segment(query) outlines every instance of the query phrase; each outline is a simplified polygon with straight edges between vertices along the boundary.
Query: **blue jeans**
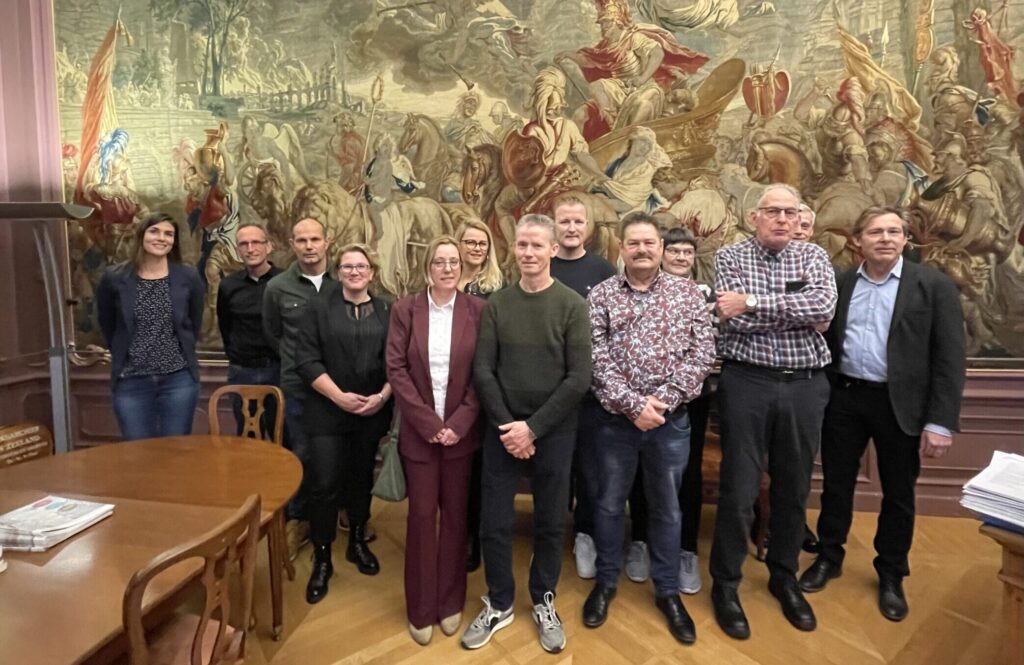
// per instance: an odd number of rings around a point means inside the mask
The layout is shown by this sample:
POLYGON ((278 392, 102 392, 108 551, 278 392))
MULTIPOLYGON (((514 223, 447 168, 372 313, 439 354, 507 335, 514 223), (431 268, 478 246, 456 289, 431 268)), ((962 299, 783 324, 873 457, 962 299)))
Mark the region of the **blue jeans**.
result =
MULTIPOLYGON (((227 375, 227 383, 234 385, 260 385, 279 386, 280 380, 280 367, 278 363, 268 367, 254 368, 229 363, 227 375)), ((269 441, 272 437, 276 421, 276 398, 270 396, 265 403, 265 411, 261 421, 261 435, 269 441)), ((241 399, 236 396, 231 396, 232 407, 237 423, 237 433, 241 435, 244 423, 241 407, 241 399)))
POLYGON ((113 408, 124 439, 131 440, 191 434, 200 383, 194 380, 187 368, 170 374, 123 377, 114 379, 112 386, 113 408))
POLYGON ((597 553, 597 582, 602 585, 616 587, 623 563, 623 531, 626 502, 634 482, 638 465, 642 470, 648 517, 647 539, 651 560, 651 574, 657 598, 678 594, 678 580, 681 522, 678 494, 689 455, 690 426, 686 408, 681 408, 666 418, 666 424, 643 433, 626 417, 602 411, 597 416, 596 462, 599 472, 599 487, 595 525, 595 542, 597 553))

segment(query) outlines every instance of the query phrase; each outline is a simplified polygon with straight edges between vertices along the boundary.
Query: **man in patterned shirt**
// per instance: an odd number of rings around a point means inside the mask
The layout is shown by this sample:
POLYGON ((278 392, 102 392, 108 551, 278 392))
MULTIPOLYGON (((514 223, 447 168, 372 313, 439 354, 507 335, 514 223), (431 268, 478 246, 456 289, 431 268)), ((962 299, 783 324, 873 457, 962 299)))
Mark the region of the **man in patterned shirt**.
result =
POLYGON ((595 451, 600 472, 595 529, 597 552, 597 581, 582 610, 584 624, 591 628, 604 624, 622 567, 622 536, 625 504, 640 464, 649 515, 647 531, 657 606, 666 616, 671 634, 682 643, 691 644, 697 639, 694 624, 680 600, 678 579, 681 521, 678 494, 689 453, 690 426, 685 404, 700 395, 703 380, 710 372, 714 359, 714 341, 704 296, 692 281, 660 271, 663 243, 656 221, 645 213, 634 213, 622 219, 619 235, 626 274, 609 278, 591 290, 589 297, 593 361, 593 390, 602 407, 597 414, 595 451))
POLYGON ((718 391, 723 455, 717 519, 710 561, 713 606, 719 626, 732 638, 747 639, 751 631, 737 594, 755 502, 767 456, 771 485, 770 545, 766 559, 770 574, 769 590, 779 600, 785 617, 798 629, 809 631, 816 627, 815 616, 797 584, 798 557, 804 535, 805 505, 830 386, 822 369, 831 359, 822 332, 834 314, 837 296, 833 269, 825 251, 815 244, 791 241, 799 218, 799 194, 787 185, 769 185, 749 215, 754 237, 718 250, 715 256, 717 307, 724 328, 718 345, 723 364, 718 391))

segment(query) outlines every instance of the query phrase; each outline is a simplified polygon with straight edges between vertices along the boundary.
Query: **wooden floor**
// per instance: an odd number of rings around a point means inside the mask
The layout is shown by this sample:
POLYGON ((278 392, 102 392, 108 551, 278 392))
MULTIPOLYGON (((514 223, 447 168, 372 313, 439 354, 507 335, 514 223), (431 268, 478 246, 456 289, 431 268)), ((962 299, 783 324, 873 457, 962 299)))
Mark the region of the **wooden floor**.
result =
MULTIPOLYGON (((750 556, 740 592, 754 634, 746 642, 729 639, 715 624, 710 603, 707 558, 714 521, 714 507, 705 507, 699 551, 704 587, 699 594, 683 598, 697 625, 698 643, 687 648, 672 640, 654 603, 651 583, 636 584, 623 577, 606 625, 592 631, 581 624, 581 607, 593 583, 578 578, 567 545, 556 604, 567 634, 567 649, 559 655, 546 654, 539 646, 526 589, 531 501, 522 497, 517 504, 516 570, 518 586, 514 624, 496 634, 488 645, 473 653, 459 648, 458 635, 448 638, 435 627, 433 641, 425 648, 414 643, 407 633, 402 580, 406 504, 374 503, 372 525, 379 535, 372 548, 381 561, 382 572, 374 577, 361 576, 344 558, 345 534, 339 533, 334 560, 336 571, 327 597, 315 607, 304 603, 304 589, 311 565, 308 547, 299 556, 296 581, 285 584, 286 631, 282 642, 272 641, 267 625, 270 613, 264 561, 257 573, 257 613, 261 621, 250 644, 248 663, 281 665, 437 663, 582 663, 774 665, 830 664, 843 665, 994 665, 998 664, 1001 586, 996 577, 1000 554, 997 545, 978 533, 978 523, 970 519, 919 518, 911 560, 912 576, 905 581, 911 615, 899 625, 885 620, 877 611, 875 574, 871 565, 875 515, 858 513, 853 525, 843 578, 832 581, 825 592, 808 596, 820 624, 816 632, 803 633, 789 626, 767 588, 767 568, 750 556)), ((479 610, 486 591, 482 569, 471 574, 463 628, 479 610)), ((809 564, 812 556, 803 554, 801 568, 809 564)))

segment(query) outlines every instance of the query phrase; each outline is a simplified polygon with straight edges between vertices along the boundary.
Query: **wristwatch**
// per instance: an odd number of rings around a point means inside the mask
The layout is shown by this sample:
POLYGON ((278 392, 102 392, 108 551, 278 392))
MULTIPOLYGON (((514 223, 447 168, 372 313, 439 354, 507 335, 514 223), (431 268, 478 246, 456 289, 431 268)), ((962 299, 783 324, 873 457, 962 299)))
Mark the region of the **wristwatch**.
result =
POLYGON ((752 310, 756 308, 758 303, 757 296, 753 294, 747 294, 745 301, 745 305, 748 310, 752 310))

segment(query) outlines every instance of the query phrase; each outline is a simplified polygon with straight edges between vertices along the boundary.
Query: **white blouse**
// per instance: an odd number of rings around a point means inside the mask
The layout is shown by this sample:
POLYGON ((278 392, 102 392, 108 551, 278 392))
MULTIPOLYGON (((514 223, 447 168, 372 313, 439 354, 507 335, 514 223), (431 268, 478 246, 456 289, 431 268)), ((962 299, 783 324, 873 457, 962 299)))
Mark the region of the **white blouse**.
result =
POLYGON ((429 367, 435 408, 435 412, 443 422, 445 418, 445 408, 449 369, 455 297, 454 293, 449 302, 440 306, 435 303, 428 288, 427 295, 429 306, 429 321, 428 344, 429 367))

